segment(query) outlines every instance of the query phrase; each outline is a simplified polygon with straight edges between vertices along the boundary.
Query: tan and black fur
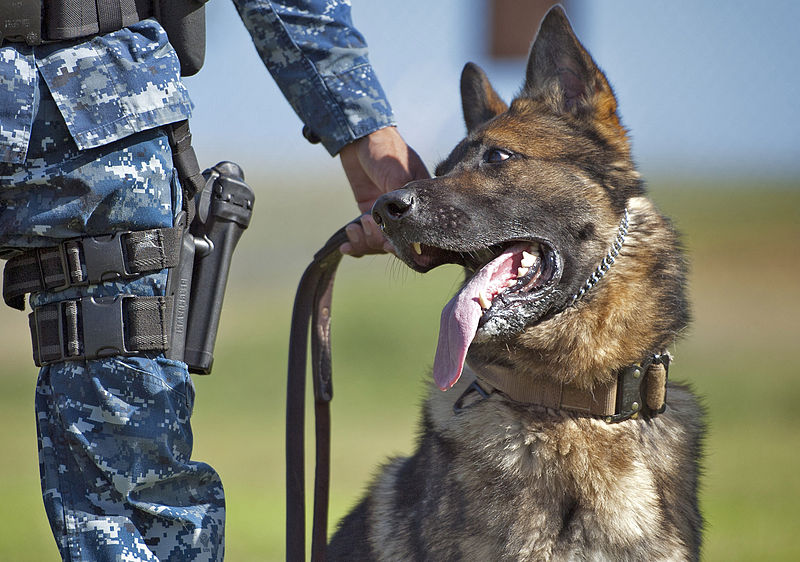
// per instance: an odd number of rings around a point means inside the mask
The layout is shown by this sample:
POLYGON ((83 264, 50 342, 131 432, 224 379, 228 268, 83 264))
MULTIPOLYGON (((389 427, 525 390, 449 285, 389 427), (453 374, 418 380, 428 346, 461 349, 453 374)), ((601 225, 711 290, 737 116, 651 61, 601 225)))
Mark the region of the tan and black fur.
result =
POLYGON ((531 51, 523 90, 508 108, 494 91, 482 70, 470 63, 463 71, 461 89, 468 135, 437 169, 437 178, 415 182, 380 199, 373 211, 403 261, 420 272, 444 263, 462 263, 469 277, 510 241, 535 240, 558 261, 549 283, 519 298, 491 304, 467 353, 467 368, 457 385, 445 393, 433 387, 423 409, 418 447, 412 456, 387 463, 359 505, 341 523, 329 546, 330 560, 612 560, 698 560, 702 523, 697 497, 703 418, 698 402, 685 387, 669 383, 666 412, 612 424, 597 417, 517 402, 497 392, 454 413, 453 405, 473 377, 489 366, 528 382, 551 379, 589 390, 612 379, 621 368, 668 349, 689 321, 684 276, 686 265, 674 230, 649 199, 632 161, 627 134, 618 117, 616 99, 605 77, 575 37, 563 11, 557 6, 545 17, 531 51), (577 302, 571 300, 607 253, 626 207, 629 214, 629 234, 616 261, 601 280, 577 302))

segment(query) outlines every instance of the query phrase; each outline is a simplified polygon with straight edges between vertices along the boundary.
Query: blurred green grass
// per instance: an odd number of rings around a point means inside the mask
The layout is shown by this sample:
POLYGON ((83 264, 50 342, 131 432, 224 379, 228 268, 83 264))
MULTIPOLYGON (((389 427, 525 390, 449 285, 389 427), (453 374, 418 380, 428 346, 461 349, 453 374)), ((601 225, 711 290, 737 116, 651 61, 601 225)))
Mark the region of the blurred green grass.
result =
MULTIPOLYGON (((680 183, 666 179, 652 182, 652 196, 683 233, 692 263, 690 276, 695 322, 674 352, 677 358, 671 373, 675 379, 691 381, 708 406, 709 427, 701 502, 707 522, 703 560, 799 560, 796 506, 800 500, 800 408, 800 360, 797 353, 800 310, 800 185, 769 182, 745 185, 680 183)), ((343 180, 284 188, 279 181, 250 177, 258 195, 254 223, 243 239, 232 271, 212 377, 196 377, 197 397, 194 416, 195 458, 211 463, 222 475, 228 501, 227 552, 231 561, 282 560, 283 556, 284 397, 289 318, 295 285, 312 254, 336 228, 352 217, 352 207, 343 180)), ((331 526, 352 506, 385 457, 411 451, 419 407, 433 355, 440 311, 460 279, 459 269, 450 266, 420 277, 386 256, 343 261, 335 289, 333 330, 334 377, 331 526)), ((33 400, 35 379, 24 315, 3 307, 0 311, 2 374, 0 381, 0 423, 4 429, 0 459, 0 560, 27 561, 56 560, 57 555, 40 500, 33 400)))

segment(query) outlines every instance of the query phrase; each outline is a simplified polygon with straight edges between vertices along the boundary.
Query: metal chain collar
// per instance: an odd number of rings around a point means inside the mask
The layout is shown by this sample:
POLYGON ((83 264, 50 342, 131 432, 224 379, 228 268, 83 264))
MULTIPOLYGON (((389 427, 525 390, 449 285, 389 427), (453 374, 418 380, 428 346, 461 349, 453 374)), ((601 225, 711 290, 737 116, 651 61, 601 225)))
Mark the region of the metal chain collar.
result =
POLYGON ((623 217, 620 223, 617 235, 609 251, 598 266, 578 292, 573 296, 569 306, 573 306, 588 291, 598 283, 614 263, 624 243, 629 227, 629 216, 628 209, 625 208, 623 217))

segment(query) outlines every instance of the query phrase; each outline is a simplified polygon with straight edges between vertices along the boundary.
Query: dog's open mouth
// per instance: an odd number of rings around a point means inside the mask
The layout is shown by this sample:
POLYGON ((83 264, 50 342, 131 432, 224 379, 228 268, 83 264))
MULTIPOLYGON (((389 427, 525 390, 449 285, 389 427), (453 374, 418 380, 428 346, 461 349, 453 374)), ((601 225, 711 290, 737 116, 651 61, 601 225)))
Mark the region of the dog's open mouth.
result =
POLYGON ((513 309, 539 299, 545 290, 555 283, 558 270, 556 252, 548 243, 535 241, 513 241, 469 252, 457 252, 415 243, 411 244, 411 257, 416 268, 427 270, 443 263, 458 263, 464 266, 471 275, 459 292, 451 299, 442 311, 438 344, 433 368, 435 381, 440 388, 445 390, 453 386, 460 377, 469 346, 479 329, 494 317, 513 313, 513 309))

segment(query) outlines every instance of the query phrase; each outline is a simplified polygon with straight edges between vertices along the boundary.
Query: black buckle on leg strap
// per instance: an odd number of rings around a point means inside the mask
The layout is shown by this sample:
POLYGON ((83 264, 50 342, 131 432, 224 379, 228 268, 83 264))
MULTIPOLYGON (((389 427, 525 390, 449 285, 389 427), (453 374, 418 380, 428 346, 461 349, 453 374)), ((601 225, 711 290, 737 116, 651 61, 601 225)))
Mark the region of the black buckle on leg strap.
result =
POLYGON ((106 237, 93 237, 82 239, 81 244, 85 261, 86 275, 84 282, 88 284, 93 284, 116 279, 131 277, 131 272, 127 270, 122 234, 116 234, 106 237))
POLYGON ((34 363, 38 366, 64 361, 78 361, 118 355, 131 355, 143 351, 164 351, 169 349, 173 298, 168 296, 146 297, 127 295, 118 295, 111 297, 87 297, 48 304, 35 308, 29 317, 32 338, 34 363))
POLYGON ((121 279, 128 279, 150 272, 154 272, 177 265, 180 253, 182 227, 137 231, 126 231, 103 236, 68 239, 53 247, 34 249, 14 257, 7 262, 4 270, 3 297, 7 305, 23 311, 25 294, 43 291, 59 291, 76 286, 83 286, 121 279))

